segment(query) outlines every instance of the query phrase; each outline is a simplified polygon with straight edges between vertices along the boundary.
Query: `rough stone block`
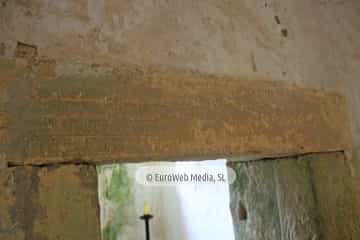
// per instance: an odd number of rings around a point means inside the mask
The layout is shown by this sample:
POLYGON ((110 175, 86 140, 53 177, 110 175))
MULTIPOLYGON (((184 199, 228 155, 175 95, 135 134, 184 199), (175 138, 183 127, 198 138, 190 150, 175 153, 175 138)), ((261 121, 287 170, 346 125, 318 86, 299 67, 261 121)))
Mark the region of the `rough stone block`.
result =
POLYGON ((274 175, 276 184, 276 193, 281 229, 281 240, 314 240, 321 239, 321 234, 319 231, 319 220, 320 222, 317 206, 317 202, 315 198, 309 162, 301 159, 292 158, 273 161, 275 171, 274 175))
POLYGON ((64 165, 66 166, 48 167, 17 167, 0 170, 0 239, 33 240, 51 240, 55 239, 74 240, 91 239, 96 240, 100 240, 100 232, 99 213, 97 191, 97 177, 95 167, 91 166, 77 165, 64 165))
POLYGON ((331 240, 350 239, 360 239, 360 197, 359 178, 351 177, 349 166, 343 152, 338 153, 312 154, 296 158, 283 158, 279 159, 245 163, 232 163, 237 174, 237 180, 231 187, 231 203, 237 239, 277 239, 288 240, 327 239, 331 240), (246 220, 238 221, 239 201, 245 208, 248 216, 246 220), (270 229, 278 233, 275 235, 271 235, 270 229))
POLYGON ((9 240, 9 239, 18 240, 25 240, 31 226, 31 218, 29 213, 32 211, 31 202, 31 195, 34 191, 32 181, 36 175, 36 169, 23 167, 16 168, 0 169, 0 239, 9 240))
POLYGON ((116 67, 105 65, 43 61, 37 60, 22 68, 17 67, 16 78, 6 83, 6 94, 11 97, 3 109, 11 120, 2 128, 8 131, 9 142, 2 149, 14 163, 21 164, 26 163, 37 164, 80 161, 130 161, 149 160, 209 158, 218 156, 271 155, 341 150, 351 148, 351 137, 344 98, 334 93, 291 87, 273 83, 202 74, 194 72, 120 64, 116 67))
POLYGON ((317 202, 317 210, 321 219, 320 224, 320 231, 323 239, 360 239, 360 222, 359 218, 360 214, 359 187, 360 180, 352 177, 349 166, 346 161, 345 156, 341 153, 334 153, 332 154, 315 154, 302 158, 308 160, 311 168, 311 178, 313 183, 315 198, 317 202))
POLYGON ((255 239, 261 240, 274 239, 281 239, 281 233, 279 213, 277 202, 276 187, 274 179, 274 173, 273 162, 258 162, 254 163, 232 163, 228 164, 236 171, 237 176, 236 181, 230 186, 230 205, 234 223, 235 237, 236 240, 255 239), (246 219, 240 219, 241 215, 246 211, 246 219))

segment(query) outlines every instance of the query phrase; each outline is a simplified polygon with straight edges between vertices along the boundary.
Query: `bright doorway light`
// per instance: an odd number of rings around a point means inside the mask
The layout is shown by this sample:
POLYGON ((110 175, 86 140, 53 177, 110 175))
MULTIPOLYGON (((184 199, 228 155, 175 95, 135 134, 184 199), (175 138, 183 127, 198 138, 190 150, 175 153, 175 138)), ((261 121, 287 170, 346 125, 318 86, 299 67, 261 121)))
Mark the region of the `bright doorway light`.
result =
POLYGON ((145 239, 144 222, 139 218, 143 213, 144 203, 150 206, 150 213, 155 216, 150 222, 151 239, 162 240, 197 240, 201 239, 214 240, 225 239, 234 240, 234 230, 229 206, 230 196, 228 184, 189 184, 181 183, 173 185, 151 186, 142 184, 136 181, 136 174, 139 169, 150 165, 154 168, 168 166, 178 171, 195 172, 210 168, 223 169, 226 174, 226 159, 200 161, 123 164, 102 165, 98 167, 98 179, 102 240, 132 240, 145 239))

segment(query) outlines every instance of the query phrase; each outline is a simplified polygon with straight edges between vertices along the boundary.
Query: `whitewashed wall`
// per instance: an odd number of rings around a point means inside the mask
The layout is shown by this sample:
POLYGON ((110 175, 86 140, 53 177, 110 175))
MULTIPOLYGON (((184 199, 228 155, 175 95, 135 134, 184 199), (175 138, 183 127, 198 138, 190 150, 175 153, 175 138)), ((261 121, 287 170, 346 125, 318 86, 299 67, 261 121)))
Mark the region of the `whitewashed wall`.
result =
POLYGON ((212 161, 171 163, 150 163, 114 165, 106 165, 98 167, 98 175, 99 195, 101 215, 101 226, 103 234, 103 240, 108 240, 109 234, 104 233, 107 226, 111 224, 117 240, 133 240, 144 239, 144 222, 138 218, 143 214, 143 209, 144 203, 148 203, 151 207, 151 214, 155 215, 151 222, 151 231, 152 239, 161 240, 196 240, 203 239, 212 240, 225 239, 230 240, 234 239, 232 220, 229 207, 229 188, 227 184, 180 184, 173 186, 147 186, 138 183, 135 178, 136 172, 140 167, 147 166, 157 166, 172 165, 181 170, 183 168, 196 170, 206 167, 217 167, 226 168, 226 160, 216 160, 212 161), (112 174, 120 168, 124 170, 119 179, 112 174), (112 195, 105 192, 110 189, 116 191, 112 195), (115 181, 121 182, 119 184, 113 183, 115 181), (113 188, 117 186, 119 191, 113 188), (120 217, 122 220, 116 220, 120 217))

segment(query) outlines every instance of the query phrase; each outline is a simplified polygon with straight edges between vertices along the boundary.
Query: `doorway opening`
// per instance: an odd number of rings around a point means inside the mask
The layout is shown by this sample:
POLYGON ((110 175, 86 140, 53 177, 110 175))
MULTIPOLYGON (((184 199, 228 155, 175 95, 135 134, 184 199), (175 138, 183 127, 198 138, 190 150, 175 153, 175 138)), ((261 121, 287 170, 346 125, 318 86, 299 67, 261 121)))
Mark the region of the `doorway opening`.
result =
POLYGON ((226 165, 226 158, 217 160, 199 161, 165 162, 135 163, 102 165, 97 167, 98 175, 98 187, 102 240, 132 240, 145 239, 145 228, 144 221, 139 218, 145 214, 150 214, 154 217, 150 221, 150 231, 151 239, 162 240, 194 240, 203 239, 214 240, 223 239, 234 240, 234 234, 233 223, 230 210, 229 175, 226 165), (146 178, 150 173, 153 177, 150 182, 146 178))

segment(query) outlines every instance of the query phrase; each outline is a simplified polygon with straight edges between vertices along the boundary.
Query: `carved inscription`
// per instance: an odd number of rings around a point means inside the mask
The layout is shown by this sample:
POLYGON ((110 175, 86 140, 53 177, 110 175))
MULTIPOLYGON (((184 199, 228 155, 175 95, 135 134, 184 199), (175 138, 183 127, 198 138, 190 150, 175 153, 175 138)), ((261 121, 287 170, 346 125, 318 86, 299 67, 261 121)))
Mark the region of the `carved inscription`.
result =
MULTIPOLYGON (((19 77, 16 84, 27 83, 31 88, 23 88, 22 92, 14 91, 9 105, 15 127, 7 129, 12 137, 9 141, 7 151, 16 162, 23 161, 37 164, 75 160, 97 161, 144 160, 163 160, 185 157, 193 157, 208 158, 212 156, 229 156, 255 153, 260 154, 278 154, 300 152, 329 151, 347 148, 350 144, 345 105, 342 98, 336 95, 316 91, 276 85, 269 83, 243 81, 224 77, 218 77, 178 71, 161 71, 147 70, 139 71, 131 66, 124 65, 117 69, 98 67, 95 72, 91 66, 78 64, 73 66, 68 64, 52 63, 52 69, 58 73, 47 74, 45 79, 36 75, 42 73, 31 68, 24 71, 25 77, 19 77)), ((0 123, 7 120, 0 115, 0 123)))

